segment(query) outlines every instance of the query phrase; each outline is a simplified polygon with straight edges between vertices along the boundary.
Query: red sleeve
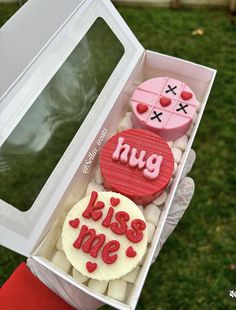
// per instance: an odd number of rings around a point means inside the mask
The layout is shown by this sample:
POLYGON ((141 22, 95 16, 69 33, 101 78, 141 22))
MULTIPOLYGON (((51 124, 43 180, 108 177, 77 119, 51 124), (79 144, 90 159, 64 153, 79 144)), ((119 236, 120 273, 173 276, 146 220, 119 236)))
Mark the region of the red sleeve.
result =
POLYGON ((37 278, 31 272, 28 268, 25 263, 21 263, 17 268, 10 277, 5 283, 0 290, 0 310, 29 310, 33 309, 42 310, 70 310, 74 309, 52 291, 37 278))

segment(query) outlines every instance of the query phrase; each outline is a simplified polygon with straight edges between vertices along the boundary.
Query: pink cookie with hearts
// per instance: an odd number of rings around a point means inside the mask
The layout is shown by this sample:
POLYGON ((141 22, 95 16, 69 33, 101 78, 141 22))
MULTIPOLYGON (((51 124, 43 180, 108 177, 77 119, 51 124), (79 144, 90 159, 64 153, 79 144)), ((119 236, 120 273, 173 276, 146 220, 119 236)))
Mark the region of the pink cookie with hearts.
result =
POLYGON ((175 140, 184 135, 189 128, 192 122, 194 114, 197 110, 198 102, 194 93, 185 83, 168 77, 160 77, 148 80, 139 85, 134 92, 131 99, 131 104, 133 112, 132 116, 134 127, 149 130, 156 133, 168 141, 175 140))

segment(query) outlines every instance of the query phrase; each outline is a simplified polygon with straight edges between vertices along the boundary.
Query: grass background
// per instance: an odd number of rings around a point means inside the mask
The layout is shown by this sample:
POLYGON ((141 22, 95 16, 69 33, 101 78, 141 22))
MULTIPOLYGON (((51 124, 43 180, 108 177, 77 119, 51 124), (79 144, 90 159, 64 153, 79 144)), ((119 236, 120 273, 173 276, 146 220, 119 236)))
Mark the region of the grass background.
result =
MULTIPOLYGON (((196 183, 196 191, 190 206, 177 228, 163 248, 156 264, 152 265, 138 304, 137 309, 153 310, 170 309, 234 309, 236 304, 226 299, 226 291, 236 287, 236 212, 235 201, 236 167, 235 163, 236 145, 235 133, 236 129, 236 26, 231 23, 228 12, 223 10, 191 9, 182 9, 178 11, 156 8, 130 8, 118 7, 119 11, 134 33, 145 48, 179 57, 215 68, 219 71, 211 94, 194 144, 194 148, 197 154, 197 160, 191 175, 196 183), (204 28, 205 36, 193 36, 190 32, 199 27, 204 28)), ((0 246, 0 278, 1 284, 7 279, 14 269, 24 258, 0 246)), ((17 10, 18 5, 0 5, 0 23, 2 24, 17 10)))

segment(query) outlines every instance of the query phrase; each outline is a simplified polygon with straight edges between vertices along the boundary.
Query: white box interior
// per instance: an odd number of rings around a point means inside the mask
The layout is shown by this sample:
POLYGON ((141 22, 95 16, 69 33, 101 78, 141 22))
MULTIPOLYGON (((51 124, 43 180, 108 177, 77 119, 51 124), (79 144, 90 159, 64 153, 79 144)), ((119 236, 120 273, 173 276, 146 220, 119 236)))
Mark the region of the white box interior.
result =
MULTIPOLYGON (((184 166, 198 127, 213 83, 216 71, 212 69, 172 57, 149 51, 146 51, 143 55, 127 82, 99 131, 87 154, 71 180, 69 185, 62 194, 60 202, 56 208, 43 233, 40 240, 44 237, 56 220, 76 202, 82 197, 90 180, 94 177, 94 168, 98 161, 99 154, 99 150, 109 137, 113 135, 117 130, 119 122, 122 118, 129 108, 129 99, 135 87, 143 81, 154 77, 163 76, 167 76, 175 78, 184 82, 190 86, 196 95, 201 104, 197 119, 178 168, 177 174, 170 188, 167 200, 161 214, 152 242, 139 273, 137 279, 134 284, 129 287, 127 296, 123 303, 111 298, 100 294, 77 282, 70 276, 62 272, 48 260, 39 256, 43 241, 29 259, 28 263, 32 271, 44 282, 72 305, 84 309, 89 309, 84 305, 81 297, 85 293, 97 299, 118 309, 133 309, 135 308, 151 263, 159 239, 184 166), (64 291, 58 289, 58 285, 64 287, 64 291), (90 157, 95 157, 90 164, 90 157)), ((99 302, 93 301, 94 308, 99 306, 99 302)))

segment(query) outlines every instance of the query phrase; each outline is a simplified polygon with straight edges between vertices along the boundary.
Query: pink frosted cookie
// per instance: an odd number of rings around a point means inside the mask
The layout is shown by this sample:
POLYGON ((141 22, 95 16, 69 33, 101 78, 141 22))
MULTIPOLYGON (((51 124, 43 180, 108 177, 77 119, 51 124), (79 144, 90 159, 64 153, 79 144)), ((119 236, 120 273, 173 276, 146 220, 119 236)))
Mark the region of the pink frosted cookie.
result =
POLYGON ((133 112, 132 116, 134 127, 146 129, 154 132, 169 141, 177 139, 185 134, 192 122, 193 116, 196 111, 198 103, 193 91, 184 83, 180 81, 166 77, 161 77, 159 78, 154 78, 146 81, 139 85, 134 92, 131 99, 131 104, 133 112))

